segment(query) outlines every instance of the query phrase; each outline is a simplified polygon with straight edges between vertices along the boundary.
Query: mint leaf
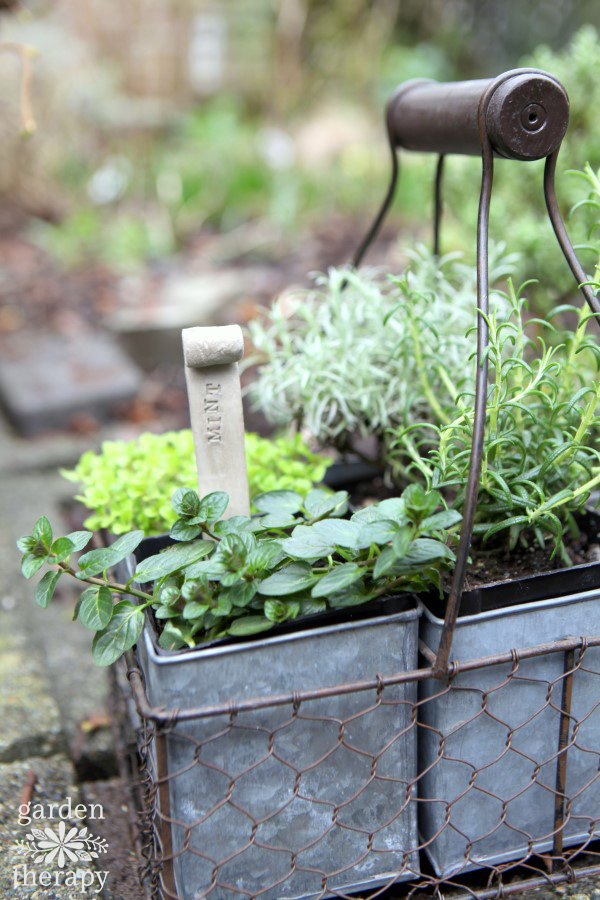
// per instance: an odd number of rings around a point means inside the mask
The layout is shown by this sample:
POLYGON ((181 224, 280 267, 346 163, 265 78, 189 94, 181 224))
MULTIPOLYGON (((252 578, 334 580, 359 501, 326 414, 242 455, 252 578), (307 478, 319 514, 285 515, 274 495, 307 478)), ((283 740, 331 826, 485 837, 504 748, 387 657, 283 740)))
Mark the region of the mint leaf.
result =
POLYGON ((194 518, 194 521, 211 524, 215 522, 221 518, 225 512, 229 503, 229 495, 225 492, 213 492, 207 495, 200 501, 198 511, 194 518))
POLYGON ((46 562, 46 556, 35 556, 31 553, 27 553, 22 557, 21 567, 22 573, 26 579, 30 579, 46 562))
POLYGON ((52 529, 46 516, 43 516, 38 519, 33 528, 32 535, 35 539, 43 544, 45 548, 49 550, 52 542, 52 529))
POLYGON ((366 570, 352 562, 348 562, 338 566, 319 579, 319 581, 312 587, 311 594, 312 598, 327 597, 347 587, 360 579, 366 570))
POLYGON ((99 631, 107 627, 112 617, 114 607, 112 593, 106 586, 92 586, 83 591, 81 596, 79 610, 79 618, 83 625, 90 630, 99 631))
POLYGON ((322 536, 315 530, 314 526, 296 526, 293 531, 291 537, 279 541, 280 545, 286 554, 294 558, 303 559, 316 559, 330 555, 335 550, 335 542, 329 540, 322 536))
POLYGON ((233 621, 228 630, 228 634, 234 636, 246 636, 261 632, 272 628, 274 623, 264 616, 244 616, 233 621))
POLYGON ((149 557, 138 564, 135 573, 135 579, 139 584, 160 579, 204 558, 213 551, 214 545, 212 541, 198 541, 191 543, 170 547, 158 554, 149 557))
POLYGON ((66 537, 61 537, 54 541, 51 547, 51 551, 56 561, 61 562, 68 558, 75 549, 72 541, 66 537))
POLYGON ((321 489, 314 489, 307 495, 304 506, 306 510, 312 518, 321 518, 326 515, 335 516, 340 516, 345 514, 347 510, 348 493, 345 491, 339 491, 334 493, 321 489))
POLYGON ((259 512, 277 515, 286 517, 291 516, 302 509, 303 501, 301 495, 293 491, 281 490, 277 490, 260 494, 253 499, 253 505, 259 512))
POLYGON ((57 584, 61 576, 61 571, 48 571, 43 577, 36 587, 34 597, 35 601, 40 607, 45 608, 49 605, 55 590, 57 584))
POLYGON ((134 551, 144 537, 144 531, 133 531, 119 538, 107 548, 101 548, 87 552, 79 558, 79 565, 80 573, 77 573, 77 577, 87 577, 99 574, 120 562, 134 551))
POLYGON ((107 627, 96 633, 92 646, 92 654, 95 663, 100 666, 109 666, 137 642, 142 630, 144 622, 144 615, 142 609, 125 600, 115 605, 113 615, 107 627))
POLYGON ((73 552, 79 552, 87 545, 93 536, 93 532, 81 530, 70 533, 65 537, 73 544, 73 552))
POLYGON ((305 563, 291 563, 291 564, 272 574, 257 585, 257 591, 262 595, 274 597, 292 594, 310 587, 315 583, 316 579, 309 564, 305 563))
POLYGON ((174 493, 172 499, 172 506, 174 510, 179 516, 188 517, 197 516, 200 504, 200 500, 198 495, 195 491, 183 488, 179 488, 174 493))

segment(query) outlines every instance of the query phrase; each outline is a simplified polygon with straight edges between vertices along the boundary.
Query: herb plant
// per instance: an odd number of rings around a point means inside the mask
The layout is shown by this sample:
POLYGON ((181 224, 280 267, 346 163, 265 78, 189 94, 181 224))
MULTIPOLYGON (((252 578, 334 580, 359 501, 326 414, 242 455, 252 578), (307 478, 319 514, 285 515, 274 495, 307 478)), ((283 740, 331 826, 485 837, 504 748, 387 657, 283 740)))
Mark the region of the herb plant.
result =
MULTIPOLYGON (((489 352, 490 382, 487 406, 486 431, 474 534, 492 546, 500 540, 512 548, 533 538, 543 547, 548 536, 566 563, 570 563, 562 538, 566 528, 577 530, 574 514, 582 509, 600 482, 600 453, 598 449, 600 385, 600 346, 588 333, 588 324, 594 317, 584 310, 564 305, 551 311, 550 319, 566 314, 576 318, 575 330, 562 330, 546 320, 525 317, 526 301, 521 291, 516 294, 509 280, 508 312, 494 312, 489 318, 490 339, 489 352)), ((460 510, 464 501, 473 431, 473 392, 453 390, 448 378, 446 394, 437 396, 438 417, 434 408, 429 422, 396 431, 390 449, 399 473, 409 478, 422 477, 429 488, 441 490, 453 500, 453 507, 460 510)))
MULTIPOLYGON (((410 268, 402 278, 385 278, 374 272, 333 269, 317 278, 317 289, 301 295, 291 318, 281 304, 275 304, 264 322, 250 322, 251 339, 263 363, 251 388, 252 401, 271 421, 281 425, 295 420, 324 445, 332 444, 342 451, 352 449, 355 437, 375 436, 382 442, 389 427, 407 427, 427 415, 448 378, 452 384, 465 377, 465 332, 474 321, 475 271, 461 264, 455 255, 436 260, 424 247, 411 254, 410 268)), ((510 272, 514 259, 503 254, 500 246, 491 259, 491 278, 497 280, 510 272)))
MULTIPOLYGON (((188 429, 158 435, 146 433, 132 441, 105 441, 99 453, 88 451, 83 454, 75 469, 61 472, 64 477, 82 487, 76 499, 93 512, 84 523, 86 527, 95 530, 103 528, 114 534, 122 534, 138 528, 147 536, 168 532, 177 517, 171 503, 171 492, 178 487, 193 489, 198 484, 192 432, 188 429)), ((307 493, 315 484, 321 481, 330 462, 328 457, 313 453, 300 435, 283 436, 268 440, 252 433, 246 433, 246 450, 250 496, 277 488, 307 493)))
POLYGON ((411 484, 400 498, 387 499, 345 518, 347 494, 312 490, 305 498, 292 491, 274 491, 256 497, 258 516, 220 519, 229 501, 225 492, 214 492, 201 499, 193 490, 178 489, 172 499, 177 518, 171 533, 177 544, 139 563, 133 577, 125 584, 109 580, 108 571, 136 549, 144 535, 137 530, 120 537, 110 546, 85 552, 75 565, 71 556, 86 547, 93 534, 81 530, 55 540, 48 518, 39 518, 31 534, 18 540, 24 577, 30 578, 46 564, 50 566, 35 589, 35 601, 46 608, 62 575, 69 575, 85 585, 73 615, 95 633, 92 656, 98 665, 110 665, 139 639, 146 609, 152 609, 156 620, 163 625, 159 640, 161 647, 174 649, 228 636, 244 636, 266 631, 276 624, 326 610, 355 606, 392 591, 422 591, 440 583, 440 572, 451 565, 455 556, 446 543, 448 529, 455 527, 461 515, 443 508, 440 495, 411 484))

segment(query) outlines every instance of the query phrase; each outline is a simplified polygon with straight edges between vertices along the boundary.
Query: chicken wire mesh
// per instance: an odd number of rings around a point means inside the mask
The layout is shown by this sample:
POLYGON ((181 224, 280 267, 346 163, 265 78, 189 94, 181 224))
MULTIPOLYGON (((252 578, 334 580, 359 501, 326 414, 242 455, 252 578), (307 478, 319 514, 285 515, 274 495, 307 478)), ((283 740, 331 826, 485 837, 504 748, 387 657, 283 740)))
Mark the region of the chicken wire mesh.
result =
MULTIPOLYGON (((600 638, 574 638, 451 665, 445 678, 432 678, 433 667, 315 691, 187 710, 151 709, 145 696, 143 676, 133 656, 128 659, 136 722, 142 873, 149 897, 248 898, 395 897, 430 893, 495 897, 533 886, 573 880, 600 871, 600 638)), ((429 650, 422 645, 427 663, 434 661, 429 650)))

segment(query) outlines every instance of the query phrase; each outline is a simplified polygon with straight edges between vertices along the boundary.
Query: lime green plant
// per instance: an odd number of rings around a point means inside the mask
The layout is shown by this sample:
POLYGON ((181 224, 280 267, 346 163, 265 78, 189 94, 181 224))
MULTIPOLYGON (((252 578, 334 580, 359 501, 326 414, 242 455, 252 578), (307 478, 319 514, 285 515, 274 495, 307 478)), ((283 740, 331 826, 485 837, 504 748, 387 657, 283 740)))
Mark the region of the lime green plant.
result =
MULTIPOLYGON (((132 441, 105 441, 100 452, 86 451, 74 470, 62 470, 61 474, 70 481, 80 485, 82 491, 74 497, 94 513, 85 520, 85 526, 93 530, 106 529, 115 534, 122 534, 138 528, 147 536, 167 532, 177 517, 171 503, 171 493, 178 488, 192 489, 198 484, 193 439, 190 429, 159 434, 145 433, 132 441)), ((306 493, 322 479, 331 460, 327 457, 313 453, 299 434, 266 439, 254 433, 246 433, 246 453, 250 493, 251 497, 275 489, 295 490, 306 493)))

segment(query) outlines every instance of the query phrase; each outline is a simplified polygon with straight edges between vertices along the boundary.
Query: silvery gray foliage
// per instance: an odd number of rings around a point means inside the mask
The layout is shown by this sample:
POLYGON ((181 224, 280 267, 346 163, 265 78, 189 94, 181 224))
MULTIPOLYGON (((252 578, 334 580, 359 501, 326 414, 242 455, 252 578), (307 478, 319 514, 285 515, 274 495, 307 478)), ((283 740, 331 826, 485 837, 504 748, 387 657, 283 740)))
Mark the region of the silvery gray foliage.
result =
MULTIPOLYGON (((423 246, 408 254, 410 261, 407 271, 398 279, 375 270, 356 271, 338 267, 315 277, 316 288, 293 295, 294 311, 289 315, 290 296, 275 303, 264 319, 251 322, 249 328, 253 344, 263 363, 250 390, 253 403, 272 422, 281 426, 296 420, 322 443, 347 448, 352 437, 375 435, 382 439, 389 427, 407 426, 435 413, 435 397, 448 376, 459 391, 473 375, 473 362, 468 361, 474 338, 465 339, 466 331, 475 324, 476 296, 476 275, 474 267, 465 265, 456 253, 437 259, 423 246)), ((504 245, 498 245, 490 252, 490 284, 510 274, 518 257, 506 254, 504 245)), ((491 297, 492 308, 504 302, 497 294, 491 297)))

